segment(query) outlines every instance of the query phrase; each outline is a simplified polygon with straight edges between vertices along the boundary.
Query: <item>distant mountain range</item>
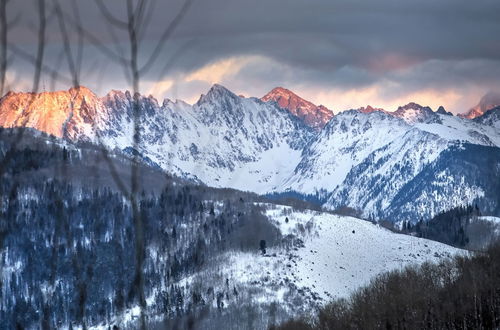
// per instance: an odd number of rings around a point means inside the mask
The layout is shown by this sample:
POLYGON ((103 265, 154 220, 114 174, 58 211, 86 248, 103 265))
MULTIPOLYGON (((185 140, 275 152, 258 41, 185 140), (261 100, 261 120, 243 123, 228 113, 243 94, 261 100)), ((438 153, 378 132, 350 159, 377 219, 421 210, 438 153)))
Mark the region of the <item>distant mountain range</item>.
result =
POLYGON ((133 106, 134 98, 129 92, 113 91, 101 98, 85 87, 73 88, 68 91, 35 94, 10 92, 0 99, 0 127, 30 127, 73 142, 89 142, 102 145, 106 148, 140 156, 145 162, 182 178, 216 187, 228 187, 265 194, 291 194, 313 197, 326 208, 334 209, 346 206, 360 210, 365 217, 415 221, 462 204, 477 204, 487 213, 500 215, 500 108, 492 96, 481 102, 478 110, 463 116, 454 116, 441 107, 436 111, 412 102, 392 112, 371 107, 344 111, 335 115, 324 106, 317 106, 284 88, 275 88, 261 99, 240 97, 220 85, 215 85, 193 105, 180 101, 164 100, 161 105, 153 96, 136 95, 139 107, 140 143, 135 146, 133 140, 134 122, 133 106))

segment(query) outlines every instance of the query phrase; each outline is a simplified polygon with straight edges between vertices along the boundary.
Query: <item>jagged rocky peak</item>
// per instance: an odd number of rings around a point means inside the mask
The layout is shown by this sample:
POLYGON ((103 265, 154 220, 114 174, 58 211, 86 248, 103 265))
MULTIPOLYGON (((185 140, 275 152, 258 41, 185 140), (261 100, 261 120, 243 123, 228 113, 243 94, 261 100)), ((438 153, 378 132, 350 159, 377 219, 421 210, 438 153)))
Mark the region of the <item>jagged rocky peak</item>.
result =
POLYGON ((168 98, 165 98, 162 103, 162 108, 168 108, 180 106, 183 107, 190 107, 190 105, 186 102, 182 100, 178 99, 172 100, 168 98))
POLYGON ((88 88, 84 86, 74 86, 76 87, 72 87, 67 91, 74 97, 81 97, 94 98, 98 98, 96 94, 88 88))
POLYGON ((372 105, 367 105, 366 107, 362 107, 358 109, 357 110, 362 113, 371 113, 376 111, 385 112, 387 112, 383 109, 381 108, 377 108, 370 106, 372 105))
POLYGON ((403 106, 397 107, 399 108, 395 111, 400 111, 400 112, 408 110, 421 110, 425 108, 426 107, 421 106, 421 105, 414 102, 409 102, 409 103, 403 106))
POLYGON ((212 102, 225 101, 229 99, 234 100, 236 100, 240 98, 235 94, 225 87, 219 84, 214 84, 209 90, 206 94, 201 94, 200 98, 196 104, 199 105, 206 102, 212 102))
POLYGON ((484 95, 476 106, 472 108, 467 112, 457 115, 460 117, 469 119, 473 119, 481 116, 490 110, 496 108, 494 107, 500 106, 500 92, 496 92, 490 91, 484 95))
POLYGON ((276 87, 260 99, 265 102, 274 101, 282 108, 286 109, 295 116, 302 120, 307 125, 317 130, 319 130, 324 127, 329 120, 333 117, 333 112, 323 105, 316 106, 316 105, 300 97, 288 89, 281 87, 276 87))
POLYGON ((414 102, 411 102, 403 106, 400 106, 393 114, 393 115, 402 119, 408 123, 424 122, 435 115, 431 108, 427 106, 422 106, 414 102))
POLYGON ((108 112, 108 117, 118 119, 125 115, 130 117, 134 115, 134 106, 137 105, 140 115, 153 115, 162 108, 159 104, 156 98, 151 95, 147 96, 139 93, 135 93, 135 98, 130 91, 126 91, 112 90, 101 99, 108 112))
MULTIPOLYGON (((108 93, 102 98, 103 102, 113 102, 120 101, 125 102, 123 101, 132 102, 133 100, 132 94, 129 90, 124 91, 116 90, 112 90, 108 93)), ((154 96, 150 94, 149 96, 144 95, 137 92, 137 93, 133 94, 135 95, 135 99, 139 100, 139 102, 149 102, 158 104, 158 102, 154 96)))
POLYGON ((439 107, 436 112, 437 113, 443 115, 448 115, 452 116, 454 115, 450 112, 447 112, 443 106, 439 106, 439 107))
POLYGON ((115 90, 113 89, 104 96, 103 99, 127 99, 131 98, 131 95, 129 91, 128 90, 124 92, 124 91, 119 90, 115 90))

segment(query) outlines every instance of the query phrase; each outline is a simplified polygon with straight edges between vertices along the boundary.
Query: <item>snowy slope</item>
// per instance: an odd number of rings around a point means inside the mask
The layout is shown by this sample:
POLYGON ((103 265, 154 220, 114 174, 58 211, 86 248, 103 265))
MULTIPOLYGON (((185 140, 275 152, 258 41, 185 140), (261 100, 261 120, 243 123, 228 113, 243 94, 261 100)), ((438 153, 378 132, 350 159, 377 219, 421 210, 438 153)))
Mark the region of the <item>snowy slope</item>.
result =
POLYGON ((227 295, 223 303, 227 308, 242 301, 241 295, 245 292, 244 301, 252 302, 263 307, 275 303, 288 315, 299 315, 304 312, 301 308, 312 309, 335 298, 346 297, 362 286, 367 285, 374 276, 383 272, 429 261, 438 262, 463 251, 440 243, 406 235, 396 234, 369 222, 359 219, 306 210, 296 211, 286 206, 268 205, 267 215, 280 230, 286 239, 281 246, 267 249, 266 255, 257 252, 229 252, 210 267, 202 272, 181 281, 179 285, 187 291, 194 287, 201 291, 210 287, 225 287, 232 292, 234 287, 240 294, 239 299, 227 295))
MULTIPOLYGON (((228 322, 221 323, 202 315, 196 327, 206 329, 234 329, 235 324, 231 320, 245 325, 245 328, 267 328, 274 323, 280 323, 288 318, 308 315, 318 307, 337 298, 347 297, 359 288, 368 284, 377 274, 426 262, 439 262, 455 255, 468 253, 437 242, 391 232, 370 222, 354 218, 307 210, 295 210, 290 207, 271 204, 261 204, 268 209, 266 213, 270 220, 281 232, 283 238, 280 244, 267 250, 265 255, 258 251, 250 252, 227 251, 208 262, 197 272, 170 284, 187 298, 194 292, 199 292, 207 304, 222 318, 229 318, 228 322), (218 308, 217 299, 222 303, 218 308)), ((119 314, 115 315, 105 324, 93 324, 90 329, 106 329, 109 324, 118 324, 125 327, 133 327, 140 314, 139 306, 130 306, 119 314)), ((145 298, 149 309, 155 310, 154 306, 161 303, 161 296, 155 290, 145 298)), ((149 316, 150 321, 162 316, 153 314, 149 316)), ((149 253, 156 255, 155 249, 150 249, 149 253)))
POLYGON ((326 204, 333 208, 345 206, 363 210, 363 214, 367 217, 371 215, 377 218, 383 218, 392 205, 392 201, 406 183, 412 180, 419 174, 426 165, 434 161, 447 146, 447 141, 429 133, 413 128, 400 137, 373 152, 360 163, 352 167, 345 179, 331 194, 326 204))
POLYGON ((282 189, 289 188, 296 191, 307 193, 322 189, 332 191, 343 182, 346 176, 353 167, 360 163, 374 151, 380 148, 403 135, 411 128, 402 120, 378 111, 366 114, 353 110, 335 116, 325 127, 318 136, 303 152, 303 157, 292 176, 284 182, 282 189))
POLYGON ((477 218, 480 220, 487 221, 497 225, 500 225, 500 217, 488 216, 481 216, 477 218))
POLYGON ((500 146, 500 130, 496 129, 498 127, 491 127, 494 125, 484 125, 479 121, 473 121, 454 116, 435 114, 435 119, 431 121, 416 124, 415 127, 421 130, 438 135, 441 138, 451 141, 458 141, 481 145, 492 146, 500 146))
MULTIPOLYGON (((427 261, 438 261, 442 258, 455 254, 460 250, 439 243, 406 235, 396 234, 369 222, 360 219, 310 211, 294 212, 288 207, 277 206, 268 211, 268 215, 273 219, 284 235, 291 234, 304 240, 304 246, 300 248, 286 252, 280 249, 271 249, 267 254, 277 254, 276 260, 263 269, 271 269, 271 275, 280 278, 287 277, 300 288, 309 288, 311 292, 326 300, 331 297, 345 297, 361 286, 368 284, 371 278, 376 274, 393 269, 399 269, 409 264, 427 261), (288 216, 289 222, 284 222, 288 216)), ((256 273, 248 270, 249 264, 243 259, 237 257, 232 259, 235 263, 235 274, 241 279, 256 273)))

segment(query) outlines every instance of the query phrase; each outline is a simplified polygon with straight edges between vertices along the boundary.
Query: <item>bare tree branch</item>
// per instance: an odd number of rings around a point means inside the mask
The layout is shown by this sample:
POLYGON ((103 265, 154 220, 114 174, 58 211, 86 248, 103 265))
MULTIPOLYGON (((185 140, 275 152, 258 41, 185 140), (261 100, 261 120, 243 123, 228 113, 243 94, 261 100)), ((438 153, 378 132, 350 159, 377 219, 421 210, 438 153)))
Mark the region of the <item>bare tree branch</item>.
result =
POLYGON ((103 0, 95 0, 95 2, 99 8, 102 14, 108 21, 110 23, 118 27, 123 28, 127 28, 127 22, 121 20, 113 16, 106 6, 102 1, 103 0))
POLYGON ((38 0, 39 20, 38 45, 35 66, 35 72, 33 82, 33 86, 32 91, 35 92, 39 90, 39 86, 42 69, 42 65, 43 61, 45 46, 46 19, 45 12, 46 12, 45 7, 45 0, 38 0))
POLYGON ((197 39, 190 39, 174 52, 170 57, 165 63, 161 70, 158 73, 158 80, 161 80, 162 78, 180 57, 182 53, 186 52, 189 48, 193 46, 196 40, 197 39))
MULTIPOLYGON (((151 22, 151 21, 155 8, 156 1, 151 1, 153 2, 149 2, 149 5, 145 11, 144 17, 140 19, 144 22, 151 22)), ((146 33, 150 25, 146 23, 141 26, 139 32, 139 41, 143 40, 146 33)))
POLYGON ((12 28, 19 23, 21 17, 21 13, 17 13, 15 17, 14 15, 14 18, 7 22, 7 29, 11 29, 12 28))
POLYGON ((139 0, 134 11, 134 15, 136 23, 135 22, 135 27, 134 27, 139 34, 139 32, 142 26, 143 21, 142 21, 145 10, 147 4, 147 0, 139 0))
MULTIPOLYGON (((10 50, 19 57, 31 63, 36 66, 38 61, 36 57, 20 48, 13 44, 9 43, 10 50)), ((42 71, 47 73, 64 83, 71 85, 72 79, 59 73, 59 71, 52 68, 45 64, 40 63, 40 68, 42 71)))
POLYGON ((174 18, 166 28, 160 38, 157 44, 149 58, 144 65, 140 68, 139 72, 142 74, 148 71, 154 63, 165 45, 165 44, 180 23, 190 7, 194 0, 186 0, 180 10, 174 18))
MULTIPOLYGON (((82 25, 75 21, 69 18, 70 22, 76 26, 79 31, 83 34, 84 38, 88 40, 94 47, 112 60, 115 60, 124 66, 128 65, 128 60, 108 47, 97 37, 87 30, 82 25)), ((61 12, 64 13, 64 12, 61 8, 61 12)))
POLYGON ((71 2, 73 10, 74 19, 78 24, 76 28, 77 32, 78 40, 77 49, 76 66, 77 72, 81 72, 83 57, 83 40, 84 42, 83 34, 80 27, 82 26, 81 19, 79 11, 78 6, 75 0, 72 0, 71 2))
POLYGON ((69 69, 72 76, 72 82, 75 87, 79 86, 79 73, 74 60, 72 52, 68 33, 65 22, 65 19, 58 0, 54 0, 54 4, 59 25, 63 40, 64 49, 66 53, 66 57, 68 64, 69 69))

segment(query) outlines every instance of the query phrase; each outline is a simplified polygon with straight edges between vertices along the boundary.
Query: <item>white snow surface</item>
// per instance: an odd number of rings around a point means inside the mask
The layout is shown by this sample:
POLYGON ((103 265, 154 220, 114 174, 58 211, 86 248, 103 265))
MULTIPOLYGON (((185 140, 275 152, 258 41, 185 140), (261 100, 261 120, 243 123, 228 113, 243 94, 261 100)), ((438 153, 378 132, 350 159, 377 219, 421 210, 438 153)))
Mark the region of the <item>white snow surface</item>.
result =
POLYGON ((276 257, 255 257, 255 255, 237 254, 231 257, 229 263, 235 277, 241 280, 251 281, 269 273, 276 281, 288 277, 300 288, 308 288, 326 301, 331 297, 346 297, 359 287, 367 285, 374 276, 383 272, 395 269, 401 269, 410 264, 417 264, 427 261, 436 262, 462 251, 437 242, 394 233, 370 222, 355 218, 311 211, 293 212, 289 215, 286 215, 290 207, 277 207, 267 212, 284 234, 293 234, 299 237, 303 237, 304 247, 288 253, 280 249, 271 249, 266 253, 271 256, 276 252, 276 257), (290 222, 284 221, 287 216, 290 222))
POLYGON ((500 225, 500 217, 490 216, 481 216, 477 218, 480 220, 487 221, 497 225, 500 225))
POLYGON ((335 298, 347 297, 357 289, 368 284, 377 274, 396 269, 400 270, 409 265, 420 264, 424 262, 437 262, 453 256, 467 252, 438 242, 392 232, 378 225, 361 219, 308 210, 294 211, 290 206, 268 205, 267 215, 280 230, 283 236, 290 234, 294 236, 293 243, 288 247, 284 246, 268 248, 265 256, 258 252, 228 252, 220 263, 213 269, 183 280, 182 285, 190 286, 200 280, 208 286, 212 278, 218 281, 229 278, 229 283, 238 287, 253 287, 256 293, 251 299, 263 303, 277 302, 293 309, 292 297, 297 294, 309 302, 309 306, 318 306, 335 298))

